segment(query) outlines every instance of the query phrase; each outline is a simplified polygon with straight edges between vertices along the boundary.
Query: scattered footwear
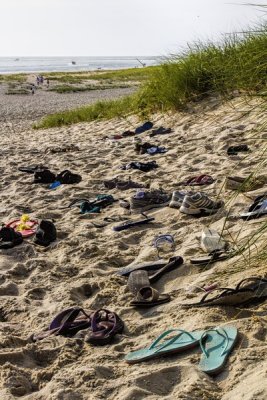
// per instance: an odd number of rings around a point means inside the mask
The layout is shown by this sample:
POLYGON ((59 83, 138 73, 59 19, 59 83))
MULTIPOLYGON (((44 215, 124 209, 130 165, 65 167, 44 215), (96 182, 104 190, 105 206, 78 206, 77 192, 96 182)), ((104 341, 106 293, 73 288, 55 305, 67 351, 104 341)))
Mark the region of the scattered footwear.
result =
POLYGON ((232 257, 234 253, 229 252, 215 251, 213 253, 209 253, 207 256, 195 258, 191 258, 190 260, 191 264, 195 264, 197 265, 204 266, 228 259, 232 257))
POLYGON ((253 303, 256 301, 266 300, 267 296, 267 279, 259 277, 251 277, 242 280, 238 283, 234 289, 230 288, 218 288, 205 294, 204 295, 199 302, 195 303, 183 304, 184 307, 192 307, 215 306, 221 305, 230 306, 237 306, 237 305, 253 303))
POLYGON ((140 212, 141 213, 148 210, 155 208, 167 206, 169 205, 171 198, 171 196, 165 192, 161 190, 139 190, 135 195, 130 198, 130 207, 131 211, 136 213, 140 212))
POLYGON ((56 175, 49 170, 50 169, 46 169, 44 170, 36 170, 34 173, 34 179, 33 183, 44 184, 50 184, 56 181, 56 175))
POLYGON ((19 167, 18 170, 21 172, 32 174, 34 174, 34 173, 39 171, 39 172, 44 170, 48 170, 49 169, 41 164, 37 164, 37 165, 23 167, 19 167))
POLYGON ((132 352, 128 353, 125 358, 126 362, 131 364, 148 360, 155 358, 185 351, 198 345, 201 338, 203 338, 205 332, 200 330, 196 331, 189 332, 184 330, 178 329, 171 329, 162 333, 149 347, 145 348, 132 352), (167 338, 171 336, 171 338, 167 338))
POLYGON ((189 178, 186 180, 179 183, 178 184, 178 185, 191 186, 196 186, 209 185, 215 182, 215 181, 210 175, 206 175, 205 174, 201 175, 189 178))
POLYGON ((135 182, 130 179, 130 177, 128 181, 124 181, 117 179, 119 178, 113 178, 115 179, 107 180, 103 182, 105 187, 106 188, 110 190, 115 188, 119 190, 137 189, 140 188, 147 188, 147 186, 140 183, 135 182))
POLYGON ((158 129, 153 129, 149 136, 152 137, 156 136, 157 135, 161 135, 168 134, 172 132, 172 129, 170 128, 165 128, 161 126, 162 127, 156 128, 158 129))
POLYGON ((14 247, 22 243, 23 242, 23 238, 21 233, 14 230, 14 228, 10 227, 2 226, 2 228, 0 230, 0 249, 9 249, 14 247))
POLYGON ((73 337, 78 331, 87 329, 90 330, 87 337, 85 339, 88 343, 96 345, 104 345, 111 342, 114 337, 117 333, 122 333, 124 326, 122 321, 116 313, 103 309, 88 313, 79 307, 75 307, 64 310, 55 317, 49 326, 48 329, 37 334, 33 334, 30 339, 35 342, 52 335, 61 335, 67 337, 73 337))
POLYGON ((254 218, 258 218, 267 215, 267 194, 265 195, 259 196, 254 200, 253 204, 249 207, 248 212, 247 212, 240 214, 240 218, 247 220, 253 219, 254 218))
POLYGON ((41 246, 46 247, 56 240, 57 236, 56 228, 52 221, 45 220, 41 220, 41 221, 38 228, 36 232, 36 236, 34 240, 34 243, 41 246))
POLYGON ((182 205, 184 199, 186 195, 190 195, 194 194, 194 192, 190 192, 185 190, 180 190, 182 191, 174 191, 172 195, 172 197, 170 202, 169 207, 174 208, 180 209, 180 208, 182 205))
POLYGON ((53 319, 47 330, 38 333, 31 336, 31 340, 34 342, 41 340, 52 335, 60 335, 68 337, 71 337, 81 330, 89 328, 91 325, 91 315, 83 310, 82 308, 78 307, 72 307, 61 312, 53 319))
POLYGON ((167 151, 165 147, 162 147, 145 142, 146 143, 136 143, 135 146, 135 151, 139 154, 147 154, 145 153, 152 155, 157 154, 161 154, 166 152, 167 151))
POLYGON ((158 168, 156 161, 146 162, 147 163, 139 162, 135 162, 135 161, 128 164, 121 167, 119 167, 123 170, 136 169, 143 171, 141 172, 148 172, 154 169, 158 168))
POLYGON ((238 336, 238 332, 235 326, 227 326, 225 327, 219 327, 211 329, 206 330, 203 336, 200 340, 200 347, 202 351, 202 356, 199 365, 199 369, 204 372, 211 375, 217 374, 221 372, 236 342, 238 336))
POLYGON ((131 264, 118 270, 116 275, 124 276, 128 276, 134 271, 141 270, 148 271, 149 279, 150 283, 154 283, 158 281, 163 275, 177 268, 183 264, 183 258, 179 256, 174 256, 169 259, 169 261, 164 260, 160 260, 153 262, 148 262, 140 264, 131 264))
POLYGON ((140 134, 146 131, 151 129, 153 127, 153 123, 149 121, 146 122, 142 125, 136 128, 135 130, 135 134, 140 134))
POLYGON ((122 333, 124 329, 124 324, 123 322, 116 313, 105 309, 101 309, 94 312, 91 316, 91 331, 85 339, 87 342, 93 345, 105 345, 111 343, 116 335, 122 333))
POLYGON ((80 175, 72 173, 72 172, 68 170, 64 170, 56 176, 56 181, 58 181, 62 184, 73 184, 81 182, 82 178, 80 175))
POLYGON ((200 216, 203 215, 208 215, 216 213, 219 209, 223 207, 224 203, 221 201, 214 201, 210 199, 207 195, 203 193, 198 192, 192 195, 187 195, 185 196, 181 207, 180 208, 180 212, 184 213, 184 214, 200 216))
POLYGON ((231 146, 228 148, 227 153, 229 155, 237 155, 239 151, 240 152, 248 152, 250 150, 248 146, 249 145, 244 144, 240 144, 242 145, 231 146))
POLYGON ((121 231, 139 226, 147 225, 155 220, 155 218, 150 218, 146 217, 146 218, 141 220, 135 221, 126 221, 119 225, 113 227, 113 230, 118 232, 121 231))

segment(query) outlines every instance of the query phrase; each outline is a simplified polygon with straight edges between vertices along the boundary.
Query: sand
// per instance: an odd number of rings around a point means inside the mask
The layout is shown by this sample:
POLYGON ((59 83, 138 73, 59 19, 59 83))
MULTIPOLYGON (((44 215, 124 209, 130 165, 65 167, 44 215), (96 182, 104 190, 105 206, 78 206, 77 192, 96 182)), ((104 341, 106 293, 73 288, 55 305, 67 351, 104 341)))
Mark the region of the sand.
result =
MULTIPOLYGON (((58 240, 53 247, 45 251, 33 246, 31 238, 18 247, 0 252, 0 294, 1 298, 0 317, 0 399, 7 400, 22 398, 29 400, 96 400, 101 399, 124 400, 159 399, 174 400, 265 400, 267 396, 266 375, 267 368, 266 355, 266 303, 248 308, 224 307, 183 309, 182 303, 198 300, 201 295, 194 286, 215 283, 224 287, 232 287, 243 278, 267 274, 267 267, 252 257, 264 245, 265 235, 252 246, 252 253, 215 264, 207 268, 194 266, 189 263, 190 257, 203 255, 199 245, 202 228, 209 226, 218 230, 223 227, 227 213, 231 216, 227 221, 224 237, 233 244, 236 240, 239 245, 260 226, 262 220, 243 221, 237 216, 252 202, 248 195, 238 194, 223 187, 226 175, 245 175, 265 157, 262 152, 266 142, 266 130, 256 133, 264 118, 264 112, 254 113, 244 99, 236 98, 231 103, 220 104, 215 100, 202 104, 185 114, 179 113, 153 116, 154 125, 174 128, 171 134, 150 139, 168 149, 166 154, 153 156, 135 154, 131 137, 115 142, 104 138, 137 126, 139 122, 134 118, 82 124, 34 132, 29 126, 18 133, 2 125, 0 177, 1 221, 7 221, 26 212, 37 218, 53 218, 58 231, 58 240), (120 192, 116 190, 106 191, 101 181, 117 176, 151 184, 153 188, 161 187, 170 192, 178 188, 176 183, 189 176, 202 173, 211 174, 217 181, 205 191, 226 201, 226 206, 214 216, 198 218, 183 215, 177 210, 167 207, 147 212, 157 220, 148 228, 141 227, 117 233, 112 230, 112 224, 100 229, 93 226, 90 221, 101 222, 105 216, 124 216, 125 211, 116 203, 98 215, 80 215, 78 209, 60 210, 74 198, 93 197, 99 193, 110 193, 117 199, 130 197, 135 191, 120 192), (134 365, 127 365, 123 359, 126 353, 148 345, 163 331, 172 327, 190 330, 232 325, 239 329, 239 339, 222 373, 213 378, 198 370, 200 355, 199 349, 134 365), (132 297, 126 288, 126 279, 116 276, 117 269, 134 261, 156 260, 157 256, 152 244, 154 237, 161 233, 169 233, 175 236, 175 255, 181 255, 185 260, 184 265, 162 277, 155 286, 162 293, 170 293, 172 302, 145 310, 132 309, 129 305, 132 297), (30 335, 47 327, 55 314, 70 306, 80 306, 87 310, 106 308, 116 312, 125 321, 125 332, 117 336, 113 344, 102 347, 93 347, 84 342, 82 335, 75 338, 51 337, 37 343, 31 343, 28 339, 30 335), (83 177, 81 184, 62 186, 53 191, 41 186, 31 184, 32 176, 20 173, 17 167, 41 162, 57 173, 67 168, 83 177), (119 166, 132 160, 147 161, 156 160, 160 168, 146 174, 139 171, 120 171, 119 166), (246 142, 251 149, 252 153, 229 157, 226 153, 227 146, 246 142), (79 148, 75 151, 52 153, 54 147, 62 149, 71 143, 79 148)), ((267 173, 264 165, 260 173, 267 173)), ((174 254, 166 252, 166 257, 174 254)))

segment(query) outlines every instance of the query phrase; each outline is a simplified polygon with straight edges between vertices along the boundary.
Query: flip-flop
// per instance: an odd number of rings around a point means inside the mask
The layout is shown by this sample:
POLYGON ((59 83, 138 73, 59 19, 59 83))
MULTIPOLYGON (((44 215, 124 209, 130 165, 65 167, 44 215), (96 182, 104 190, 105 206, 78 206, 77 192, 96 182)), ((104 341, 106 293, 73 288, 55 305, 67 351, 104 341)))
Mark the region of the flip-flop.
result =
POLYGON ((149 279, 150 283, 153 283, 158 281, 164 274, 173 270, 182 265, 184 260, 183 259, 181 256, 174 256, 169 259, 169 262, 168 262, 161 268, 154 273, 150 274, 149 275, 149 279))
POLYGON ((199 342, 203 354, 200 360, 199 366, 200 370, 206 373, 211 375, 219 373, 223 368, 226 363, 229 356, 236 342, 238 335, 237 327, 231 326, 226 327, 219 327, 205 331, 199 342), (205 344, 203 339, 205 338, 205 344))
POLYGON ((205 265, 211 264, 228 259, 232 257, 234 253, 228 252, 214 251, 216 252, 211 253, 207 256, 196 258, 191 258, 190 261, 191 264, 200 265, 202 266, 205 265))
POLYGON ((22 222, 20 219, 16 219, 16 220, 11 221, 4 225, 9 228, 13 228, 15 231, 21 233, 22 237, 25 238, 29 237, 35 234, 38 226, 38 221, 36 220, 30 220, 25 222, 25 226, 26 224, 28 228, 26 229, 21 229, 23 230, 18 229, 22 222))
POLYGON ((91 326, 92 332, 89 333, 85 340, 89 343, 95 345, 104 345, 109 343, 112 341, 116 334, 122 333, 124 328, 124 324, 117 314, 108 310, 104 309, 99 309, 92 315, 91 320, 91 326))
POLYGON ((44 166, 41 164, 38 165, 21 167, 20 167, 17 169, 21 172, 30 173, 28 174, 33 174, 37 171, 47 170, 48 168, 44 166))
POLYGON ((36 341, 41 340, 52 335, 60 335, 70 337, 76 334, 80 330, 88 328, 91 326, 91 318, 90 314, 86 313, 82 308, 78 307, 72 307, 61 312, 53 319, 47 330, 31 335, 31 340, 36 341))
POLYGON ((170 329, 161 334, 148 348, 141 349, 133 352, 128 353, 125 358, 127 363, 136 363, 167 355, 181 352, 191 348, 197 346, 200 340, 205 333, 203 330, 197 331, 188 332, 184 330, 178 329, 170 329), (167 337, 175 332, 179 332, 175 336, 167 340, 166 341, 167 337))
POLYGON ((204 294, 200 301, 195 303, 188 303, 181 305, 186 308, 191 307, 216 306, 222 305, 227 306, 234 306, 243 304, 254 298, 254 290, 247 288, 234 289, 230 288, 217 288, 204 294), (214 294, 220 292, 216 295, 214 294))
POLYGON ((250 206, 248 212, 240 214, 240 218, 247 220, 254 218, 259 218, 259 217, 267 215, 267 200, 266 195, 264 196, 259 196, 259 197, 255 199, 254 203, 250 206))
POLYGON ((138 226, 146 225, 150 223, 156 219, 152 217, 149 218, 146 218, 141 220, 135 221, 126 221, 119 225, 113 227, 113 230, 117 232, 119 232, 128 229, 138 226))
POLYGON ((138 291, 134 300, 130 302, 130 306, 137 307, 151 307, 165 303, 170 301, 171 299, 169 295, 167 294, 160 294, 157 290, 153 288, 149 285, 150 286, 145 286, 143 287, 138 291))
POLYGON ((210 175, 202 174, 203 175, 196 176, 189 178, 186 180, 178 183, 177 185, 192 186, 199 186, 208 185, 213 183, 216 181, 210 175))
POLYGON ((137 270, 154 271, 159 269, 166 265, 169 262, 165 260, 156 260, 158 261, 147 262, 136 264, 132 263, 124 267, 118 269, 116 273, 118 275, 122 276, 126 276, 130 275, 130 273, 137 270))
POLYGON ((140 264, 131 264, 118 270, 116 274, 122 276, 127 276, 132 272, 138 270, 152 271, 150 275, 149 276, 150 282, 152 283, 157 281, 164 274, 174 269, 183 264, 183 258, 179 256, 175 256, 170 258, 169 261, 163 260, 158 260, 154 262, 148 262, 140 264), (157 271, 153 274, 152 272, 157 271))

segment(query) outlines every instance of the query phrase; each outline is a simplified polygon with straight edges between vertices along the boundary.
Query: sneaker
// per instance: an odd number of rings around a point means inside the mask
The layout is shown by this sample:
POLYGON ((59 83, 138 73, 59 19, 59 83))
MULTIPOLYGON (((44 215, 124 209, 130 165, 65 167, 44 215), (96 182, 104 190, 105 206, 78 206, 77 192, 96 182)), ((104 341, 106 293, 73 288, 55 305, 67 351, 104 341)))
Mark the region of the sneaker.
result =
POLYGON ((210 214, 216 213, 223 205, 224 203, 221 201, 214 201, 209 198, 205 193, 197 192, 197 193, 190 195, 189 194, 185 196, 181 207, 180 208, 180 212, 191 215, 210 214))
POLYGON ((46 220, 42 220, 36 233, 36 236, 34 240, 34 243, 38 245, 46 247, 50 245, 50 243, 56 240, 57 236, 56 228, 54 224, 50 221, 46 220))
POLYGON ((191 195, 195 192, 188 191, 186 190, 183 190, 179 191, 175 191, 173 192, 171 201, 169 205, 169 207, 175 208, 179 209, 181 206, 183 202, 185 196, 187 195, 191 195))
POLYGON ((146 211, 150 209, 167 206, 169 205, 172 196, 160 190, 148 190, 146 191, 138 191, 130 200, 130 207, 132 212, 141 212, 146 211))

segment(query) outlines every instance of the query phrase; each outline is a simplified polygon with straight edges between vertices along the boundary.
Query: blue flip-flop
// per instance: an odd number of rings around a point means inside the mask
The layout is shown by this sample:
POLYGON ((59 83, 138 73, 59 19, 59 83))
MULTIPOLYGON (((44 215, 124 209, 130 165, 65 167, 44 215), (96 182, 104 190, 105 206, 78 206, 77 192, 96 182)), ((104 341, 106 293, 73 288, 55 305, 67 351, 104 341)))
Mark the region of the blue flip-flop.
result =
POLYGON ((179 329, 170 329, 161 334, 148 348, 141 349, 133 352, 128 353, 125 358, 127 363, 136 363, 154 358, 184 351, 190 348, 197 346, 201 338, 205 336, 205 331, 201 330, 189 332, 179 329), (166 338, 171 334, 175 332, 179 332, 174 336, 166 341, 166 338))
POLYGON ((231 326, 226 327, 219 327, 212 329, 206 330, 203 334, 203 336, 200 340, 200 346, 203 353, 200 361, 199 366, 200 370, 206 373, 211 375, 219 373, 223 368, 226 363, 229 356, 236 342, 238 335, 237 327, 231 326))

